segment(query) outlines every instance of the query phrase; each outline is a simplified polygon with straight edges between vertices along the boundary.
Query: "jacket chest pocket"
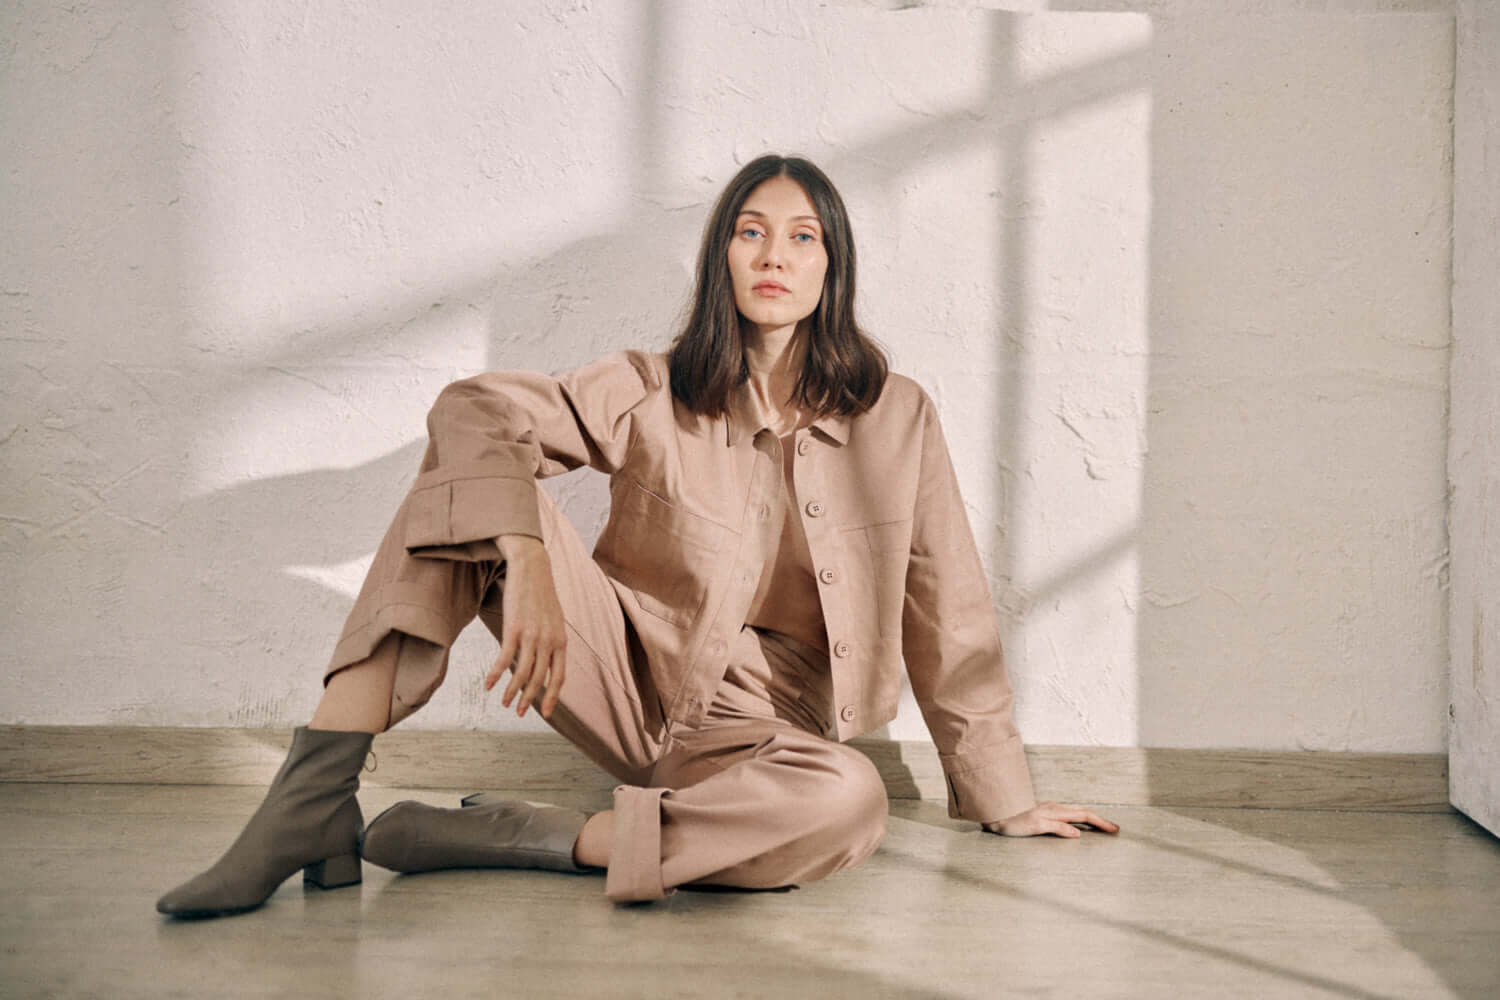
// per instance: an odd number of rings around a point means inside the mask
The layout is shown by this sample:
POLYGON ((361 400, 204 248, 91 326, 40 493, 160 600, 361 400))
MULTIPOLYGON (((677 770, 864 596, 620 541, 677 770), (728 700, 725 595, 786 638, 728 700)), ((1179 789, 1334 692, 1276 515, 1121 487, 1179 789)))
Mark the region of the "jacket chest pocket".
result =
POLYGON ((845 530, 845 546, 851 560, 852 585, 859 600, 874 617, 880 635, 890 637, 899 636, 905 595, 905 583, 909 557, 912 527, 912 519, 902 519, 845 530))
POLYGON ((614 493, 610 517, 595 549, 595 557, 607 574, 632 591, 644 611, 680 627, 690 628, 700 614, 728 532, 723 526, 676 506, 633 481, 625 481, 614 493))

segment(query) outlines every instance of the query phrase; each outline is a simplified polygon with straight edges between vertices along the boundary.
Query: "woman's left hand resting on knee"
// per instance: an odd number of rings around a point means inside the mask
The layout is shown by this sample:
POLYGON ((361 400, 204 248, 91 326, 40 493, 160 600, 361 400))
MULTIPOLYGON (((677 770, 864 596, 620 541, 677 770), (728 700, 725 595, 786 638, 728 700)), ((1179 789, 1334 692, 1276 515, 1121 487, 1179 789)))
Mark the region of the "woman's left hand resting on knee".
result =
POLYGON ((486 690, 492 690, 507 667, 512 667, 512 676, 501 701, 508 708, 518 692, 517 715, 522 717, 545 686, 545 693, 537 707, 544 718, 549 718, 557 704, 565 674, 566 625, 551 569, 550 558, 540 540, 526 535, 503 535, 497 540, 506 563, 506 576, 502 591, 502 639, 498 657, 485 679, 486 690))
POLYGON ((1120 829, 1117 824, 1102 818, 1083 808, 1051 802, 1043 802, 1031 809, 1004 820, 981 824, 986 832, 1015 837, 1025 837, 1051 834, 1065 838, 1078 838, 1081 834, 1079 827, 1073 824, 1082 824, 1110 834, 1117 833, 1120 829))

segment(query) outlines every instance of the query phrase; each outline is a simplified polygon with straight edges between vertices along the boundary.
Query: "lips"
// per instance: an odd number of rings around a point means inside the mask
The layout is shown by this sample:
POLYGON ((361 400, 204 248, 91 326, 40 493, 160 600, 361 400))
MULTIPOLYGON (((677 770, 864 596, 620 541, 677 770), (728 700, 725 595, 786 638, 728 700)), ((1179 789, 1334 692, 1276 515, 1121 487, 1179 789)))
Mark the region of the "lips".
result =
POLYGON ((789 289, 779 283, 767 281, 758 283, 752 287, 752 290, 761 295, 772 296, 784 295, 789 293, 789 289))

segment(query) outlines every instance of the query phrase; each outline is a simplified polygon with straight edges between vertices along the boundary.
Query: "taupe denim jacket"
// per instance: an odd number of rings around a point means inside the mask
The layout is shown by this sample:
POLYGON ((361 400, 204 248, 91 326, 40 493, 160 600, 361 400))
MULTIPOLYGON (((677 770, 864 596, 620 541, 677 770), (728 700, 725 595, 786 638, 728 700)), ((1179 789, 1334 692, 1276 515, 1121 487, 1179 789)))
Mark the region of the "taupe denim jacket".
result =
POLYGON ((984 822, 1006 818, 1035 805, 1029 772, 1012 715, 1012 700, 991 600, 934 404, 917 383, 893 372, 874 408, 856 417, 825 417, 796 432, 792 479, 800 509, 788 512, 780 439, 761 422, 747 387, 741 390, 728 415, 709 419, 689 412, 671 394, 665 356, 627 350, 559 377, 523 372, 493 372, 454 383, 443 391, 428 416, 429 446, 410 498, 406 547, 417 556, 517 533, 541 537, 534 480, 586 465, 610 475, 611 509, 593 555, 616 587, 625 613, 637 630, 666 720, 692 725, 702 718, 725 671, 729 638, 741 629, 784 516, 801 516, 819 582, 832 671, 836 738, 846 741, 891 720, 897 712, 902 661, 947 775, 950 815, 984 822))

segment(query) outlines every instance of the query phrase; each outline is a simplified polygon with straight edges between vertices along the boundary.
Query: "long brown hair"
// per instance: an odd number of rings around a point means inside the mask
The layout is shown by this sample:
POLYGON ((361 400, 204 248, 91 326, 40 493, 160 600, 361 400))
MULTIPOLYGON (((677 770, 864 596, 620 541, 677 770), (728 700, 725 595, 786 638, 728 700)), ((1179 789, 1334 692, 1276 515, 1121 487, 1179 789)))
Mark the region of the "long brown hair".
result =
POLYGON ((775 176, 788 176, 808 193, 820 220, 828 263, 820 300, 811 317, 805 362, 792 397, 803 408, 821 415, 855 415, 873 407, 883 388, 889 365, 883 352, 855 322, 855 250, 848 215, 840 195, 825 174, 807 159, 768 154, 747 163, 725 187, 705 227, 697 262, 695 291, 690 316, 669 350, 670 382, 673 393, 692 411, 711 416, 726 413, 731 392, 749 379, 749 368, 744 356, 743 320, 736 307, 727 254, 741 208, 756 187, 775 176))

